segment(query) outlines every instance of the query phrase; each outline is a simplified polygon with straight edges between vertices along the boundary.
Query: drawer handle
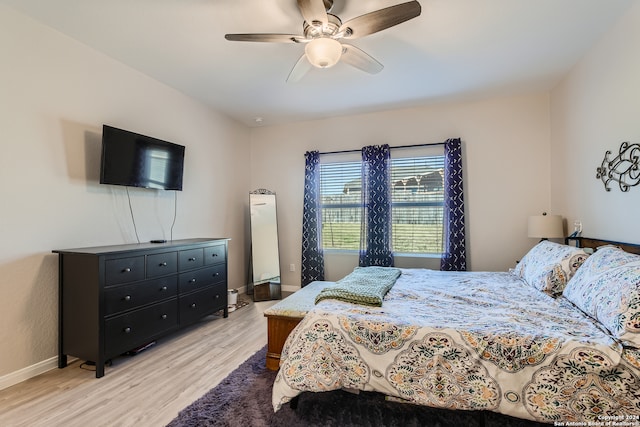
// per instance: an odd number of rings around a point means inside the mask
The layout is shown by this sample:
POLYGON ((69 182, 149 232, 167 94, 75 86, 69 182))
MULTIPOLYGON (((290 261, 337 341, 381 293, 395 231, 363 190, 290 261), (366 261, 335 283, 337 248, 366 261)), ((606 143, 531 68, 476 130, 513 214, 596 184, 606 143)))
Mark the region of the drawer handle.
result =
POLYGON ((219 255, 216 253, 212 253, 212 257, 216 257, 219 255))
POLYGON ((195 261, 196 261, 196 257, 192 257, 187 260, 192 262, 195 261))
POLYGON ((217 272, 213 274, 213 277, 216 277, 220 275, 220 274, 221 273, 217 272))
POLYGON ((216 294, 215 299, 219 299, 220 297, 220 295, 218 294, 216 294))
POLYGON ((128 334, 131 333, 132 329, 129 327, 125 327, 123 330, 124 332, 128 334))
POLYGON ((131 300, 131 296, 130 295, 126 295, 123 299, 125 301, 129 301, 131 300))
POLYGON ((167 262, 163 262, 158 265, 161 267, 167 266, 167 262))
POLYGON ((166 291, 168 289, 167 286, 163 286, 160 290, 161 291, 166 291))
POLYGON ((167 314, 163 314, 161 317, 162 320, 166 320, 167 318, 167 314))
POLYGON ((131 272, 131 268, 128 267, 124 269, 123 268, 122 272, 125 273, 131 272))
POLYGON ((189 283, 195 283, 196 282, 196 278, 193 278, 189 280, 189 283))
POLYGON ((196 303, 192 303, 190 307, 190 308, 195 309, 196 307, 196 303))

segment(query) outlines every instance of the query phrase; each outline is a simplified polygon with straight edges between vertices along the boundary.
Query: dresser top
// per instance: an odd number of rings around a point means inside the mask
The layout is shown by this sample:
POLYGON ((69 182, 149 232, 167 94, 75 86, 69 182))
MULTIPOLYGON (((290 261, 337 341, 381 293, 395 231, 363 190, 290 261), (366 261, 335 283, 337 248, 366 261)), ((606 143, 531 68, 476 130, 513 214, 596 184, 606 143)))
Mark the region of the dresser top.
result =
POLYGON ((142 243, 127 244, 103 246, 68 249, 59 249, 51 251, 60 254, 70 253, 79 254, 106 255, 114 253, 130 251, 143 251, 162 249, 177 249, 194 245, 211 243, 212 244, 218 244, 222 242, 227 242, 230 238, 193 238, 189 239, 172 240, 162 243, 152 243, 148 242, 142 243))

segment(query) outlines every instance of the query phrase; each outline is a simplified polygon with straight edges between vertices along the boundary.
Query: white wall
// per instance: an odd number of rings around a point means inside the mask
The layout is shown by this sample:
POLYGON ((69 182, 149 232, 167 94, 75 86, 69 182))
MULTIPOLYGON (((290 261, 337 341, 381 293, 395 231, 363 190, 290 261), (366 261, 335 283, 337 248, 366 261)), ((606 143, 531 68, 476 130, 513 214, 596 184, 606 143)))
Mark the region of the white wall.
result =
MULTIPOLYGON (((3 64, 0 70, 0 173, 1 191, 0 230, 0 377, 51 359, 57 354, 58 319, 57 258, 51 251, 56 249, 136 242, 124 187, 98 185, 101 127, 105 123, 186 145, 184 191, 178 193, 178 214, 173 233, 174 239, 194 237, 230 237, 229 278, 231 288, 244 286, 246 277, 245 222, 242 215, 249 186, 249 176, 238 173, 234 165, 242 164, 249 155, 249 133, 247 129, 197 102, 0 4, 0 50, 3 64)), ((140 241, 169 237, 173 213, 174 193, 139 189, 130 191, 140 241)))
MULTIPOLYGON (((304 152, 310 150, 328 151, 360 148, 365 145, 388 143, 392 146, 439 142, 451 137, 460 137, 463 143, 469 267, 474 270, 507 270, 536 242, 526 237, 527 216, 550 210, 549 188, 549 100, 547 95, 526 96, 449 104, 337 118, 286 125, 253 129, 251 137, 251 183, 253 188, 267 188, 277 193, 282 278, 283 284, 294 288, 300 286, 301 226, 304 174, 304 152), (296 273, 289 272, 289 264, 296 264, 296 273)), ((337 280, 357 264, 356 258, 341 257, 327 257, 326 270, 328 280, 337 280)))
POLYGON ((564 213, 572 225, 574 219, 582 219, 585 236, 636 243, 640 243, 640 228, 637 223, 640 210, 640 186, 631 188, 629 192, 624 193, 612 182, 610 193, 605 191, 603 183, 596 178, 596 168, 601 165, 606 151, 610 150, 615 157, 622 142, 640 143, 640 46, 640 2, 635 2, 633 6, 574 69, 552 93, 552 158, 551 180, 552 184, 552 206, 556 211, 564 213))

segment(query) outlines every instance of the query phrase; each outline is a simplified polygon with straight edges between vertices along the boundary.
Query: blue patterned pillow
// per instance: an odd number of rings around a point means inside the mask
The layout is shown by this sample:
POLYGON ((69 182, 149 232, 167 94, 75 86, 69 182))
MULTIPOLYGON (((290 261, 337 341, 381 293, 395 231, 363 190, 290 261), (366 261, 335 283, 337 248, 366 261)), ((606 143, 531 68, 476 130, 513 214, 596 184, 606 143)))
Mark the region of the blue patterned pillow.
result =
POLYGON ((616 247, 604 247, 595 252, 583 265, 569 282, 562 295, 583 311, 598 321, 614 336, 627 345, 640 347, 640 256, 628 253, 616 247))
POLYGON ((583 249, 544 240, 539 243, 528 252, 516 266, 514 273, 524 279, 530 286, 554 296, 560 295, 563 291, 568 281, 587 258, 589 256, 583 249))

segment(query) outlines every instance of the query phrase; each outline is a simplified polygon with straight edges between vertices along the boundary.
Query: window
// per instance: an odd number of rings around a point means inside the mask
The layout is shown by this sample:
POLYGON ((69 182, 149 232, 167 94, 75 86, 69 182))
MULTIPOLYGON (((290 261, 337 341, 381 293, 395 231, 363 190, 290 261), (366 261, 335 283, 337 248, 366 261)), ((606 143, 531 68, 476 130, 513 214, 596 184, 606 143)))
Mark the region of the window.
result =
POLYGON ((444 169, 444 156, 422 157, 398 159, 392 159, 391 168, 392 202, 392 221, 393 253, 420 253, 439 254, 443 252, 444 187, 443 183, 444 169))
MULTIPOLYGON (((443 212, 444 192, 443 187, 444 155, 426 156, 392 159, 391 166, 393 241, 393 252, 397 254, 441 254, 443 250, 443 212)), ((322 211, 322 249, 358 250, 360 245, 361 215, 361 161, 329 163, 320 164, 320 195, 322 211)))

